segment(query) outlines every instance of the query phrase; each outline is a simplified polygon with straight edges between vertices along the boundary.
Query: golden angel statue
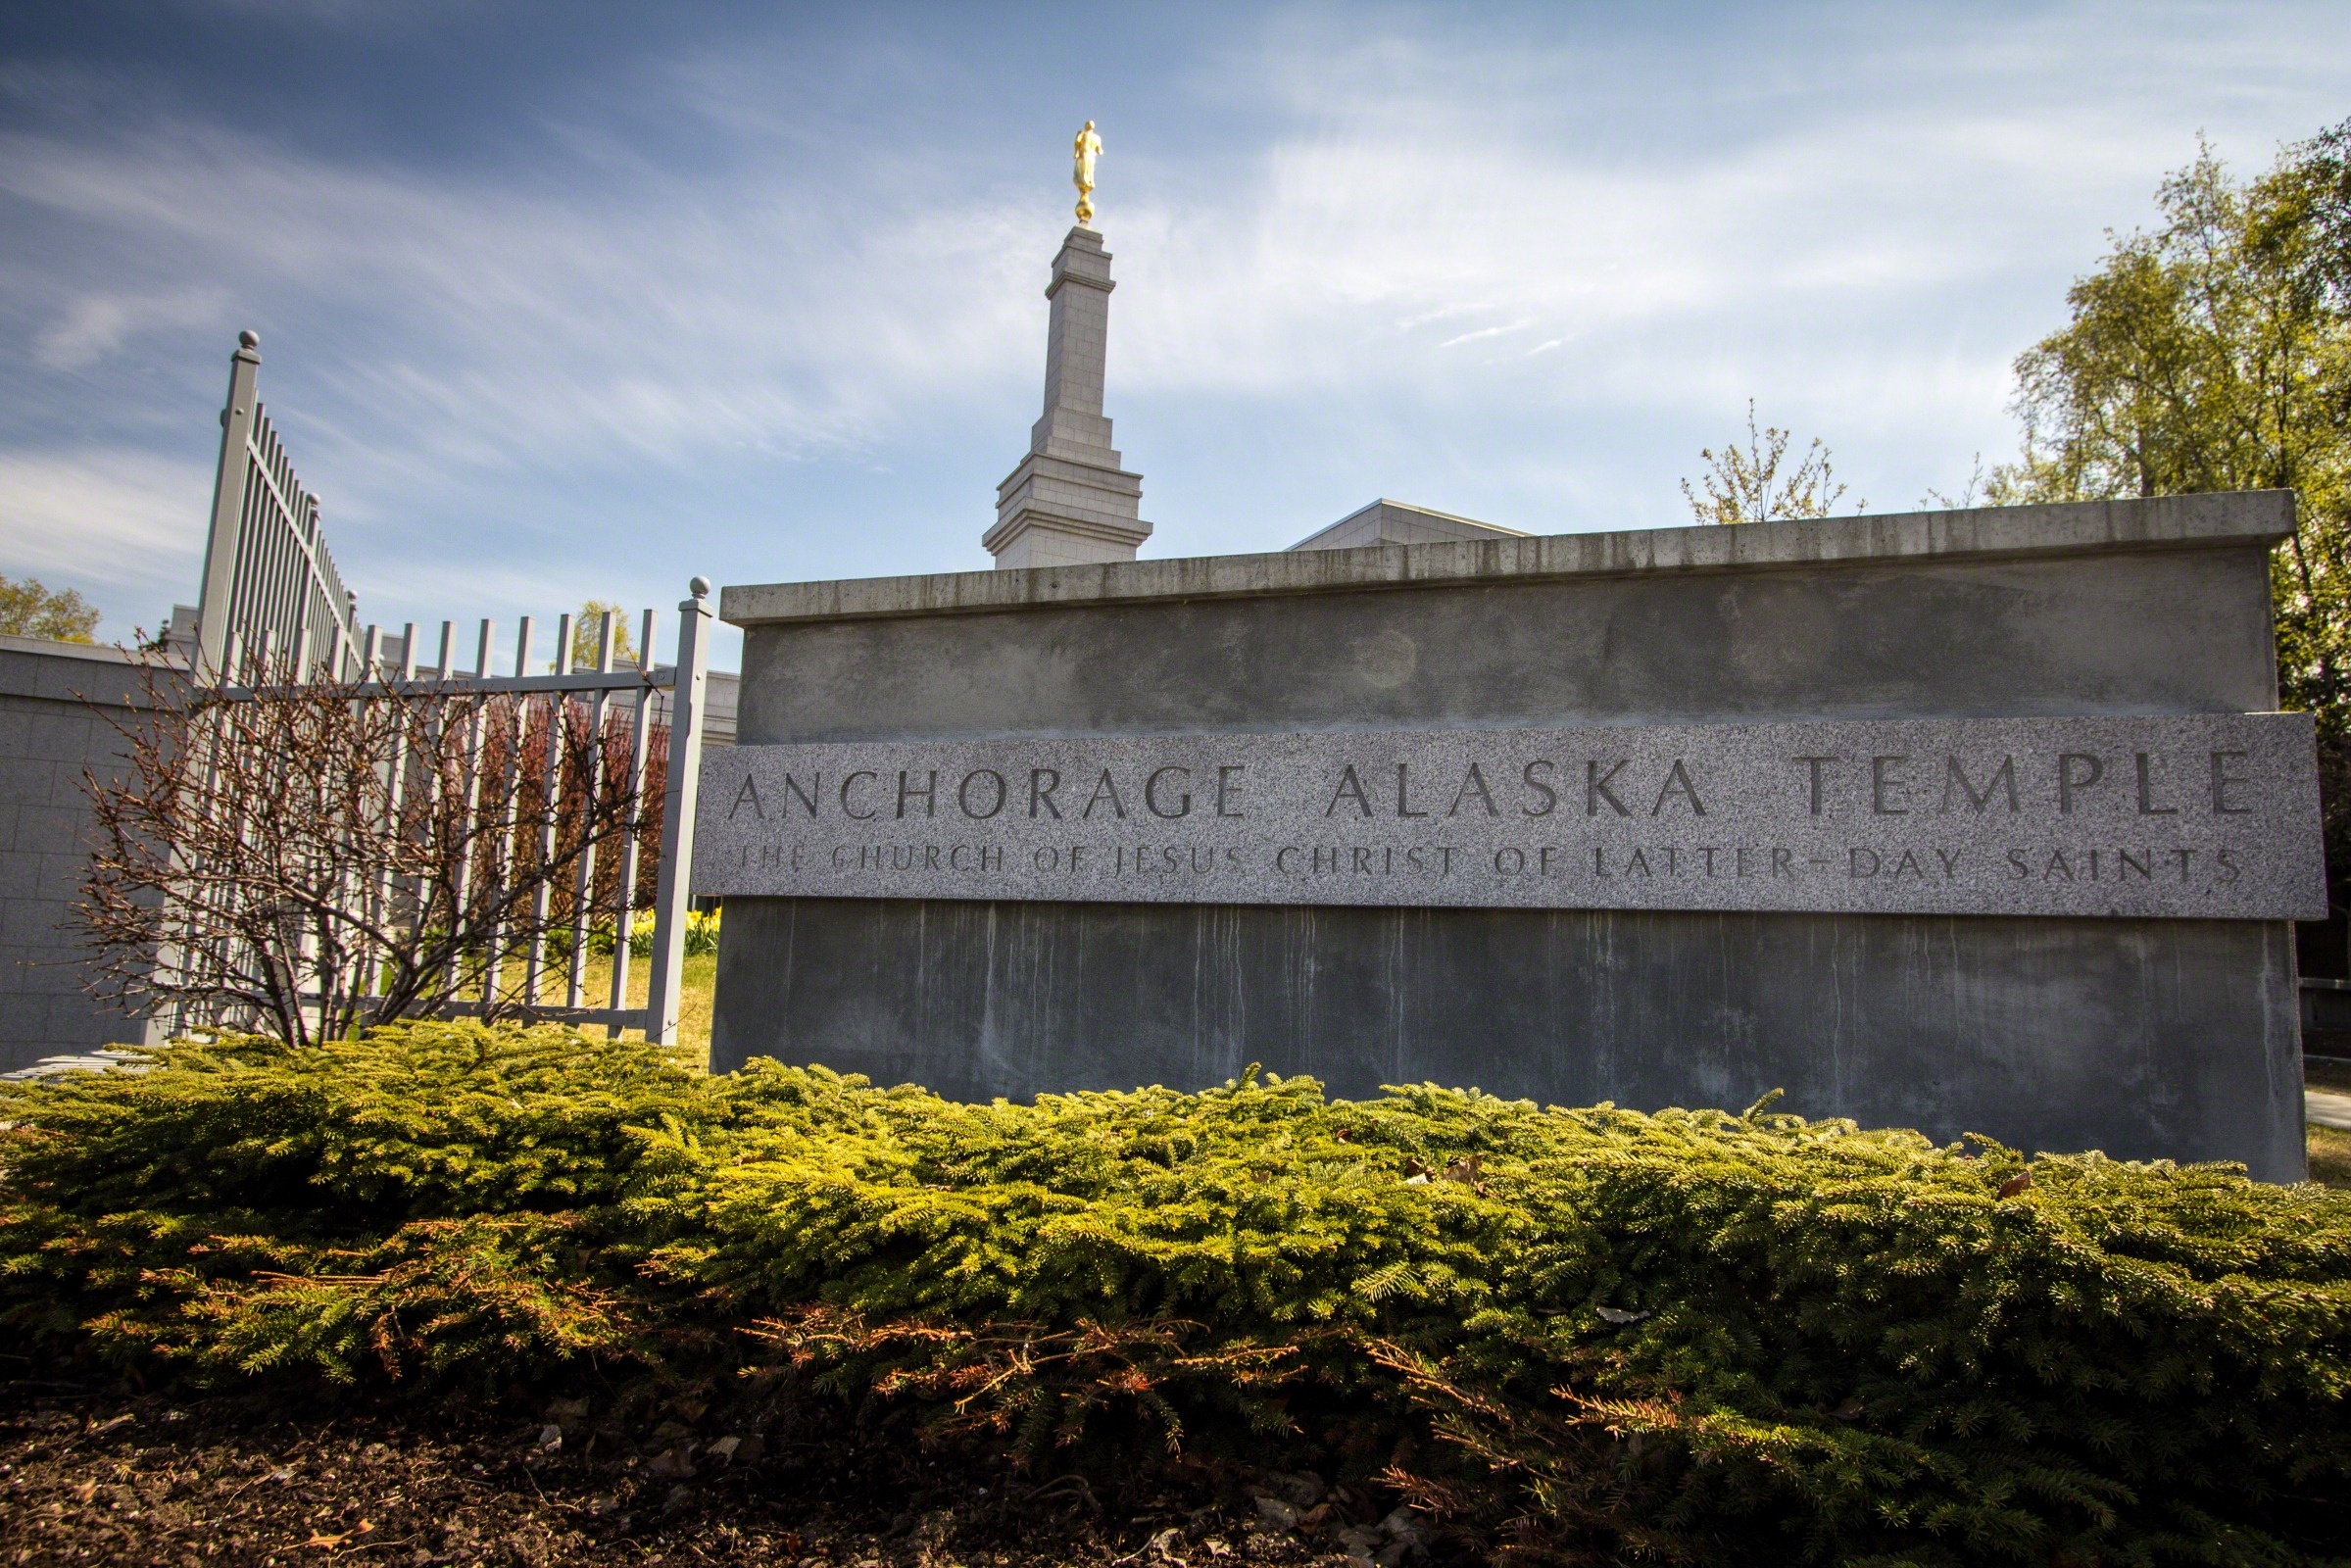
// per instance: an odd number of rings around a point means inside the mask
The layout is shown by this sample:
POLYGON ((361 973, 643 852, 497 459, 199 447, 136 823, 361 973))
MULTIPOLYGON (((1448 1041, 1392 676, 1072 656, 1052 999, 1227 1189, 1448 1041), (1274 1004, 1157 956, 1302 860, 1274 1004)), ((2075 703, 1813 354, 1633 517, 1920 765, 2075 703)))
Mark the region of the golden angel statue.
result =
POLYGON ((1094 121, 1089 120, 1076 137, 1073 145, 1074 161, 1073 181, 1079 193, 1074 215, 1081 224, 1090 224, 1094 217, 1094 209, 1090 199, 1095 183, 1096 163, 1103 145, 1096 132, 1094 121))

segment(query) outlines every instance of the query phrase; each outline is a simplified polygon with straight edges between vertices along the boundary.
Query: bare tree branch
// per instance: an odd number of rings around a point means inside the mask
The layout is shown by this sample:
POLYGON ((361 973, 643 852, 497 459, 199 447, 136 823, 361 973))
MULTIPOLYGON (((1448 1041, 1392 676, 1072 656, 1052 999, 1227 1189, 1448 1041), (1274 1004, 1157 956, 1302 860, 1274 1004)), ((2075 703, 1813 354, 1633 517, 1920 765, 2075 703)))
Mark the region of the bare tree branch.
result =
MULTIPOLYGON (((142 663, 143 700, 127 719, 99 710, 123 738, 130 764, 118 782, 83 775, 99 840, 75 917, 99 963, 92 991, 135 1011, 174 1013, 180 1024, 256 1028, 300 1046, 345 1035, 363 1022, 434 1013, 464 1002, 493 1016, 519 1016, 545 1003, 528 982, 547 948, 569 953, 584 894, 587 921, 615 906, 617 847, 632 832, 657 852, 638 857, 648 875, 658 856, 662 766, 648 758, 645 801, 632 796, 632 735, 616 711, 599 732, 577 699, 326 680, 295 685, 290 666, 256 674, 254 689, 223 688, 158 661, 142 663)), ((666 732, 657 726, 648 750, 665 754, 666 732)))
MULTIPOLYGON (((1827 516, 1848 488, 1835 480, 1829 448, 1815 437, 1793 467, 1782 472, 1790 440, 1788 430, 1756 424, 1754 401, 1750 398, 1747 413, 1748 444, 1743 448, 1735 443, 1718 454, 1711 448, 1700 451, 1708 469, 1700 478, 1703 496, 1686 478, 1680 485, 1696 520, 1702 524, 1728 524, 1827 516)), ((1866 509, 1866 501, 1856 502, 1856 512, 1866 509)))

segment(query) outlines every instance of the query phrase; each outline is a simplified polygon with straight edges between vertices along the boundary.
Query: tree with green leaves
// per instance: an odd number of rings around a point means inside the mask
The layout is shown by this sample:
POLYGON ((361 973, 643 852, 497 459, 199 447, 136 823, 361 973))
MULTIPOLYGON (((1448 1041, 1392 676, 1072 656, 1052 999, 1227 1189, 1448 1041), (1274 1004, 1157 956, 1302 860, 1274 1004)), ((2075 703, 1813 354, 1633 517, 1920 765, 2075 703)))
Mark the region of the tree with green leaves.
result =
MULTIPOLYGON (((1788 430, 1768 425, 1757 428, 1754 400, 1748 400, 1746 446, 1735 442, 1718 453, 1711 447, 1700 452, 1708 470, 1699 479, 1702 495, 1685 478, 1680 487, 1700 524, 1727 524, 1826 516, 1848 488, 1835 480, 1830 449, 1816 436, 1791 467, 1785 467, 1791 438, 1788 430)), ((1854 511, 1866 509, 1866 500, 1856 500, 1854 511)))
POLYGON ((574 668, 595 669, 599 659, 602 616, 609 614, 613 618, 614 640, 613 663, 616 668, 637 662, 639 655, 629 631, 625 612, 619 603, 591 598, 583 602, 573 623, 572 640, 572 661, 574 668))
POLYGON ((2102 265, 2068 290, 2069 322, 2019 356, 2015 368, 2025 448, 2017 461, 1993 470, 1986 494, 1995 503, 2055 502, 2238 490, 2292 489, 2299 495, 2296 532, 2278 548, 2273 563, 2281 701, 2316 717, 2327 783, 2329 859, 2338 892, 2351 882, 2351 120, 2284 150, 2268 172, 2247 181, 2234 177, 2208 146, 2159 186, 2157 225, 2114 238, 2102 265))
POLYGON ((2344 167, 2349 122, 2322 137, 2286 149, 2271 172, 2249 182, 2234 179, 2208 146, 2158 189, 2159 225, 2117 238, 2103 264, 2069 290, 2070 322, 2018 358, 2016 409, 2027 427, 2023 457, 1994 475, 2003 500, 2060 501, 2252 489, 2295 489, 2300 497, 2298 529, 2275 561, 2281 686, 2288 703, 2314 711, 2330 730, 2342 729, 2351 686, 2351 182, 2344 167))
POLYGON ((14 579, 0 575, 0 633, 88 644, 100 619, 100 612, 73 589, 51 590, 35 578, 14 579))

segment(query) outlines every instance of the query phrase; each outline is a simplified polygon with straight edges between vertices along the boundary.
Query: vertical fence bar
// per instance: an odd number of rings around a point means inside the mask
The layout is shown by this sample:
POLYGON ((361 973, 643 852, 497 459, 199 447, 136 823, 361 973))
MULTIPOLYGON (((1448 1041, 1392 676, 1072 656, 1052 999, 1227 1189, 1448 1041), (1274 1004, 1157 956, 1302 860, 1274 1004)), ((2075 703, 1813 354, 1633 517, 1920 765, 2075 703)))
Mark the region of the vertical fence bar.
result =
MULTIPOLYGON (((251 691, 270 683, 279 666, 278 640, 274 627, 263 630, 259 655, 247 657, 239 636, 232 632, 230 640, 232 662, 248 666, 242 683, 251 691)), ((220 941, 222 969, 245 963, 267 966, 270 964, 269 955, 226 933, 220 941)), ((249 830, 248 801, 242 797, 226 804, 233 838, 242 849, 249 830)), ((236 896, 223 887, 221 908, 228 911, 236 896)), ((240 1022, 249 1029, 254 1020, 249 1012, 240 1022)), ((291 990, 300 990, 298 977, 291 990)), ((232 909, 228 918, 236 918, 232 909)))
MULTIPOLYGON (((347 921, 345 945, 339 956, 340 984, 351 998, 355 1021, 362 1024, 368 1022, 365 1012, 366 979, 370 973, 373 945, 364 929, 350 930, 349 925, 366 917, 355 893, 353 871, 347 858, 336 877, 336 898, 347 921)), ((334 652, 326 679, 348 691, 355 681, 352 616, 347 613, 334 625, 334 652)), ((357 820, 347 819, 341 824, 344 835, 355 838, 367 831, 363 800, 346 803, 363 813, 357 820)), ((350 699, 355 718, 365 725, 367 699, 362 695, 350 699)), ((370 662, 376 649, 374 629, 369 627, 366 656, 370 662)), ((356 681, 363 684, 370 671, 364 662, 356 670, 356 681)))
MULTIPOLYGON (((208 817, 218 809, 220 755, 228 738, 225 732, 232 721, 228 705, 218 696, 242 654, 240 642, 232 631, 218 665, 207 665, 200 654, 190 678, 214 694, 202 735, 203 755, 192 760, 190 775, 194 781, 200 811, 208 817)), ((183 924, 184 940, 179 953, 182 983, 208 982, 225 970, 224 939, 210 930, 210 911, 220 906, 221 896, 217 888, 207 891, 200 883, 189 896, 190 913, 183 924)), ((170 1030, 176 1035, 198 1025, 216 1026, 220 1010, 218 1004, 209 1010, 182 1004, 173 1007, 170 1030)), ((191 873, 210 869, 188 858, 191 873)))
MULTIPOLYGON (((461 763, 462 785, 456 862, 452 874, 453 930, 448 977, 453 991, 461 984, 463 957, 468 946, 478 942, 478 934, 467 931, 470 878, 480 828, 480 773, 489 697, 478 686, 489 677, 495 623, 486 617, 480 621, 473 677, 477 689, 465 701, 465 736, 461 763)), ((495 866, 486 869, 489 876, 497 875, 495 866)))
POLYGON ((232 355, 230 384, 222 415, 222 431, 199 607, 197 663, 218 672, 226 662, 226 641, 232 627, 231 605, 250 476, 248 447, 257 411, 258 336, 249 331, 239 333, 239 345, 232 355))
MULTIPOLYGON (((384 678, 382 628, 371 622, 365 631, 359 679, 363 689, 372 683, 379 688, 384 678)), ((359 944, 360 972, 354 983, 363 1007, 375 991, 382 952, 377 942, 367 938, 359 944)), ((381 905, 379 901, 370 904, 368 925, 380 931, 381 905)), ((362 821, 361 831, 383 832, 384 825, 362 821)), ((373 901, 376 890, 370 886, 364 895, 373 901)))
POLYGON ((692 597, 679 605, 680 622, 671 708, 671 725, 661 851, 656 906, 656 928, 649 983, 646 1039, 663 1046, 675 1045, 679 1021, 686 917, 691 898, 691 870, 708 670, 709 633, 712 612, 706 602, 710 584, 699 575, 690 583, 692 597))
MULTIPOLYGON (((423 697, 426 707, 425 776, 418 781, 427 792, 423 804, 427 843, 432 842, 449 818, 453 798, 461 788, 461 781, 450 777, 447 770, 451 706, 450 684, 454 677, 455 646, 455 622, 445 618, 440 624, 438 649, 433 666, 433 689, 423 697)), ((431 914, 433 891, 430 873, 419 874, 413 902, 416 921, 422 927, 431 914)), ((453 906, 449 911, 452 952, 458 936, 459 910, 453 906)))
MULTIPOLYGON (((295 945, 299 969, 292 986, 298 996, 301 988, 301 971, 315 976, 318 996, 318 1017, 314 1026, 317 1036, 323 1036, 333 990, 330 980, 331 956, 325 938, 324 915, 314 911, 307 919, 295 945)), ((298 625, 291 664, 281 679, 295 692, 292 700, 300 701, 302 690, 310 686, 313 646, 313 628, 306 619, 298 625)), ((286 777, 282 785, 289 789, 307 789, 312 781, 301 781, 286 777)), ((314 875, 319 868, 314 864, 306 869, 314 875)))
MULTIPOLYGON (((551 694, 548 703, 548 734, 544 775, 545 790, 540 834, 539 875, 533 898, 532 931, 525 977, 525 1001, 530 1006, 539 1004, 546 955, 546 934, 551 906, 551 886, 543 871, 555 859, 562 792, 561 764, 567 729, 567 696, 560 691, 551 694)), ((559 616, 555 673, 567 676, 572 670, 572 616, 567 613, 559 616)))
MULTIPOLYGON (((521 862, 523 825, 519 793, 522 781, 522 753, 528 730, 529 703, 527 696, 517 694, 504 710, 512 718, 512 731, 498 795, 500 816, 495 829, 493 876, 505 877, 521 862)), ((495 911, 504 907, 503 894, 494 910, 485 938, 486 949, 482 1000, 485 1009, 497 1005, 504 963, 505 922, 495 911)), ((534 619, 526 614, 519 619, 514 671, 517 680, 529 674, 534 619)))
MULTIPOLYGON (((217 746, 207 775, 204 798, 207 815, 217 815, 235 808, 223 799, 221 755, 236 743, 234 703, 221 704, 221 720, 216 732, 217 746)), ((225 640, 223 684, 240 685, 250 681, 249 653, 244 633, 232 626, 225 640)), ((217 981, 226 976, 234 955, 233 938, 222 932, 207 944, 206 959, 212 979, 217 981)), ((226 911, 232 895, 223 887, 217 887, 208 902, 214 911, 226 911)), ((205 1022, 216 1031, 223 1027, 226 1016, 225 1004, 216 1003, 205 1022)))
MULTIPOLYGON (((644 612, 639 648, 639 684, 636 688, 626 803, 626 829, 621 843, 615 916, 615 941, 609 1005, 616 1011, 626 1008, 632 958, 634 893, 639 867, 639 838, 654 692, 651 682, 658 612, 649 607, 644 612)), ((616 1023, 612 1033, 620 1033, 616 1023)))
MULTIPOLYGON (((228 636, 241 632, 250 651, 270 630, 289 648, 303 628, 312 633, 314 655, 322 655, 336 632, 355 637, 354 610, 322 539, 318 499, 302 487, 285 442, 258 396, 258 336, 244 330, 232 356, 198 607, 196 662, 216 671, 223 665, 228 636)), ((343 644, 337 643, 333 674, 341 679, 343 644)))
MULTIPOLYGON (((385 820, 381 831, 388 836, 401 834, 406 828, 402 819, 408 769, 407 736, 404 716, 400 730, 394 737, 387 769, 385 792, 385 820)), ((409 699, 408 687, 413 684, 416 662, 416 623, 404 623, 398 678, 401 690, 395 701, 404 706, 409 699)), ((381 929, 388 928, 395 916, 396 890, 392 870, 387 866, 379 877, 374 900, 374 923, 381 929)), ((370 972, 367 991, 372 996, 378 976, 370 972)), ((382 677, 388 685, 392 678, 388 671, 382 677)))
MULTIPOLYGON (((610 691, 599 686, 590 703, 589 745, 585 760, 586 772, 581 812, 582 842, 575 866, 570 956, 567 978, 565 1006, 575 1008, 582 1004, 589 941, 596 854, 595 830, 602 780, 602 753, 610 691)), ((614 651, 615 615, 610 610, 601 612, 598 637, 597 673, 610 674, 614 651)))

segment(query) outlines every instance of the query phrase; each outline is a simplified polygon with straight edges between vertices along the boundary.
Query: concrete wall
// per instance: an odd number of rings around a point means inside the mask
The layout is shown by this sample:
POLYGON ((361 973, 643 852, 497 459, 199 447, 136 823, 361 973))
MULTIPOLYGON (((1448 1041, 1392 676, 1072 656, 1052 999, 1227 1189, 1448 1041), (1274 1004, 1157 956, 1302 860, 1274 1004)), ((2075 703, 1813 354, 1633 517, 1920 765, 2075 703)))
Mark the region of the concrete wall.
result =
POLYGON ((62 927, 88 863, 88 810, 79 781, 85 765, 107 777, 120 763, 119 739, 104 719, 77 700, 79 695, 121 707, 131 681, 122 658, 116 650, 0 635, 0 1072, 26 1066, 42 1057, 140 1040, 140 1020, 99 1006, 82 990, 86 972, 73 938, 62 927))
MULTIPOLYGON (((1740 1104, 1781 1086, 1792 1109, 2122 1154, 2242 1159, 2273 1180, 2302 1172, 2298 1027, 2290 929, 2282 923, 1162 906, 731 900, 721 956, 712 1065, 770 1053, 970 1096, 1219 1080, 1249 1060, 1324 1076, 1342 1094, 1423 1077, 1561 1102, 1740 1104)), ((759 742, 1704 720, 2260 711, 2276 706, 2266 552, 2292 520, 2289 496, 2249 495, 1422 546, 726 591, 722 614, 747 627, 739 739, 759 742)))
POLYGON ((965 1099, 1147 1083, 1214 1084, 1251 1063, 1320 1078, 1334 1095, 1367 1097, 1386 1084, 1433 1081, 1548 1102, 1743 1106, 1778 1087, 1791 1109, 1923 1129, 1941 1139, 1976 1130, 2035 1151, 2102 1147, 2119 1157, 2231 1157, 2289 1174, 2301 1160, 2301 1081, 2289 926, 2269 923, 1636 912, 1125 906, 739 899, 729 901, 720 967, 727 1046, 753 1018, 762 1053, 842 1067, 965 1099))

